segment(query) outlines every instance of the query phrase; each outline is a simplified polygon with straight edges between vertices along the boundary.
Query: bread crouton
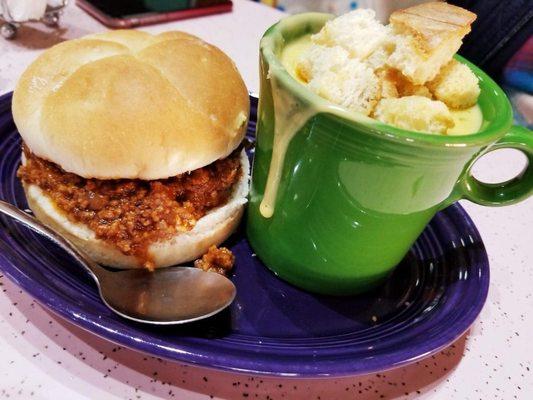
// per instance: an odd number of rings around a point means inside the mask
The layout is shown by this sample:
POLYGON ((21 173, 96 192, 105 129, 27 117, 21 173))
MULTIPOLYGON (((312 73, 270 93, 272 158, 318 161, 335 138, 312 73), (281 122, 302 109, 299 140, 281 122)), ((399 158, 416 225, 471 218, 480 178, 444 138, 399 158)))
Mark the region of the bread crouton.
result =
POLYGON ((453 59, 450 63, 443 67, 435 79, 427 84, 436 99, 443 101, 448 107, 456 109, 461 109, 470 107, 477 103, 480 92, 479 83, 476 76, 467 65, 461 63, 453 59))
MULTIPOLYGON (((390 96, 384 95, 381 97, 394 97, 417 96, 421 96, 426 97, 431 99, 433 96, 429 89, 423 85, 415 85, 404 76, 398 71, 394 69, 384 69, 382 73, 378 75, 383 81, 384 87, 388 86, 393 85, 396 91, 397 95, 395 96, 390 96)), ((389 89, 386 93, 390 93, 393 92, 389 89)))
POLYGON ((435 78, 442 66, 449 62, 453 56, 461 46, 463 37, 470 32, 470 26, 476 18, 475 14, 464 9, 442 2, 430 2, 393 12, 390 18, 390 25, 394 34, 396 47, 388 59, 388 65, 399 70, 414 84, 421 85, 435 78))
POLYGON ((312 36, 312 40, 314 43, 326 46, 340 46, 350 53, 350 57, 361 59, 365 59, 375 51, 380 48, 384 41, 388 40, 389 32, 389 28, 383 25, 375 19, 375 11, 368 9, 358 9, 338 17, 327 22, 320 32, 312 36))
POLYGON ((399 97, 399 94, 397 88, 396 71, 388 69, 381 69, 376 73, 380 81, 381 85, 381 98, 395 98, 399 97))
POLYGON ((307 81, 309 89, 332 102, 348 109, 369 116, 380 98, 380 83, 372 68, 355 58, 350 58, 347 51, 338 46, 329 47, 314 45, 302 56, 297 65, 297 73, 307 81))
POLYGON ((454 123, 450 112, 444 103, 440 101, 434 101, 422 96, 409 96, 400 98, 382 99, 378 104, 374 113, 374 117, 380 121, 403 129, 414 131, 445 134, 449 128, 453 127, 454 123))
POLYGON ((296 73, 304 82, 308 83, 314 77, 315 77, 324 71, 330 70, 347 63, 349 58, 349 53, 341 47, 339 46, 328 47, 320 45, 311 45, 300 57, 297 62, 295 67, 296 73))

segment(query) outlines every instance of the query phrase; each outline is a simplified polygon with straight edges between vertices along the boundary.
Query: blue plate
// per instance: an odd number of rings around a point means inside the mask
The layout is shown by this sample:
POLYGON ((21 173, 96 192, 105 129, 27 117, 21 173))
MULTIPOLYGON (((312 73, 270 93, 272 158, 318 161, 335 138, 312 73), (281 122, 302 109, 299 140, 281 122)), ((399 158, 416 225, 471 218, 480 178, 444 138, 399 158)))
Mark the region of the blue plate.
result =
MULTIPOLYGON (((456 204, 437 214, 386 283, 372 292, 355 297, 341 298, 316 295, 304 292, 276 278, 252 252, 242 229, 233 235, 226 244, 235 253, 237 261, 232 278, 238 289, 237 299, 227 311, 207 320, 185 326, 158 328, 130 322, 109 311, 100 301, 95 285, 65 253, 37 235, 4 217, 0 217, 0 267, 7 276, 52 311, 77 325, 111 341, 160 357, 211 368, 256 374, 317 377, 354 375, 388 369, 410 363, 438 351, 455 340, 468 329, 479 313, 486 299, 489 283, 488 259, 481 239, 474 225, 464 210, 456 204)), ((28 207, 16 171, 20 161, 21 139, 13 123, 11 112, 11 94, 0 97, 0 197, 22 208, 28 207)), ((251 141, 255 130, 256 100, 252 99, 252 114, 248 133, 251 141)))

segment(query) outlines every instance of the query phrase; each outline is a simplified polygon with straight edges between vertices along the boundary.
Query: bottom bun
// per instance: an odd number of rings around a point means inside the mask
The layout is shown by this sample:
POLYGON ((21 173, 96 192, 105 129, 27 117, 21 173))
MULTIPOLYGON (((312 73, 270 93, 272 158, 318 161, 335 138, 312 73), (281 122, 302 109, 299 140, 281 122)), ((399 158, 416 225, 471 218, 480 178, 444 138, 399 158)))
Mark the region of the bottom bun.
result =
MULTIPOLYGON (((241 154, 241 163, 243 173, 227 203, 210 211, 203 217, 199 219, 192 230, 184 233, 181 232, 169 239, 151 244, 148 250, 149 255, 157 268, 165 267, 195 260, 205 254, 211 245, 219 245, 236 229, 242 216, 247 199, 249 184, 249 162, 244 150, 241 154)), ((69 220, 65 214, 55 206, 51 198, 42 191, 38 186, 31 184, 24 187, 29 206, 38 219, 73 242, 76 246, 84 251, 95 261, 100 264, 121 269, 142 268, 142 264, 136 257, 124 254, 111 244, 97 238, 94 232, 87 225, 69 220)))

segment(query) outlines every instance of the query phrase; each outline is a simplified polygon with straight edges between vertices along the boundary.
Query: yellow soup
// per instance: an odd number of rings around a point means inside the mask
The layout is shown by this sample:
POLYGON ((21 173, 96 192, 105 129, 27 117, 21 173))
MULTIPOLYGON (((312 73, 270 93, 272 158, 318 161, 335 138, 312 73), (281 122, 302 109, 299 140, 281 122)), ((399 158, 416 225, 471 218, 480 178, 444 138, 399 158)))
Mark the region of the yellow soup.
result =
MULTIPOLYGON (((455 126, 447 131, 447 134, 452 135, 464 135, 478 132, 482 125, 483 119, 482 113, 480 108, 477 104, 467 109, 459 110, 450 109, 451 114, 455 124, 455 126)), ((305 85, 296 72, 296 68, 300 55, 311 46, 310 35, 305 35, 288 44, 284 49, 281 55, 281 61, 285 69, 296 79, 305 85)))
POLYGON ((450 111, 455 124, 453 128, 448 129, 447 134, 450 135, 462 135, 475 133, 479 131, 481 127, 483 122, 483 118, 482 113, 480 108, 477 104, 469 108, 462 110, 455 110, 451 109, 450 111))

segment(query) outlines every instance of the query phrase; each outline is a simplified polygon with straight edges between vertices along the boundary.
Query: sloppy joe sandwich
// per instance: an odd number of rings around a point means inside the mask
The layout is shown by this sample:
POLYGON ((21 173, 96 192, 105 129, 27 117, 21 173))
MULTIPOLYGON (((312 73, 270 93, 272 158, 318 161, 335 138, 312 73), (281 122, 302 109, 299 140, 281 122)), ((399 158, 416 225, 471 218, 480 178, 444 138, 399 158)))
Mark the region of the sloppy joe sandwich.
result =
POLYGON ((249 109, 249 100, 245 85, 234 64, 222 51, 196 37, 180 32, 167 32, 156 36, 139 31, 119 30, 68 41, 52 47, 35 60, 23 74, 13 95, 13 117, 24 142, 22 164, 18 172, 30 206, 37 218, 66 236, 101 264, 121 268, 145 267, 150 269, 172 265, 196 259, 227 238, 239 223, 248 193, 249 164, 241 143, 245 134, 249 109))

